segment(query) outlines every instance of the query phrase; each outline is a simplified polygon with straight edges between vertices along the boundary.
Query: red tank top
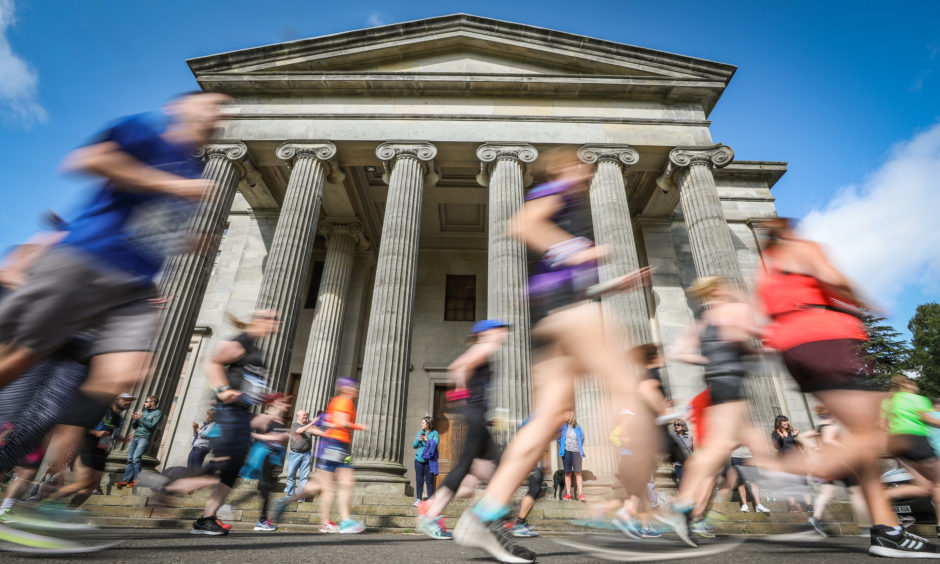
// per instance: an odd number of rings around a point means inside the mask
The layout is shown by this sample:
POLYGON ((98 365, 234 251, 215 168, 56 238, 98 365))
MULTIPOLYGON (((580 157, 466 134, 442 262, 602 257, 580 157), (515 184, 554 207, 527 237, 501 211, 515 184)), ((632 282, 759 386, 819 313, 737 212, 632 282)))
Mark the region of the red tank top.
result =
POLYGON ((853 315, 820 307, 832 305, 832 297, 822 286, 816 278, 808 275, 789 273, 778 270, 762 271, 757 284, 757 294, 761 301, 764 311, 772 320, 765 330, 764 339, 768 346, 783 351, 805 343, 838 339, 852 339, 864 341, 868 339, 862 321, 853 315))

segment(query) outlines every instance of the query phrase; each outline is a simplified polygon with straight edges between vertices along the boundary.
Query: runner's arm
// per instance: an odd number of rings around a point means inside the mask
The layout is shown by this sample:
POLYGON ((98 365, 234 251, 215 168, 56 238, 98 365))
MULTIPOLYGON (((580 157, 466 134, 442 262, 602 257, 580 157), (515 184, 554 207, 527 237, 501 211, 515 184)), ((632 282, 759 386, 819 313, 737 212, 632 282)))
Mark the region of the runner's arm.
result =
POLYGON ((208 185, 208 181, 201 179, 189 179, 146 165, 121 149, 119 145, 112 141, 105 141, 74 150, 68 155, 63 163, 63 170, 67 172, 80 172, 93 174, 111 180, 125 190, 139 192, 153 192, 188 198, 200 198, 208 185))

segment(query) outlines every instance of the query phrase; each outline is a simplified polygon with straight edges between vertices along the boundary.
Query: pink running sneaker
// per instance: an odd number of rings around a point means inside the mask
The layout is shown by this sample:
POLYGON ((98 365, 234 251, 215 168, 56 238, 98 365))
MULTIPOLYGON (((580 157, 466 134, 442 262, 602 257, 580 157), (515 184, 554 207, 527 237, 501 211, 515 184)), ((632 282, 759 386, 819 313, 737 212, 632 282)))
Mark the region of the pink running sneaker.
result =
POLYGON ((331 521, 321 525, 319 529, 319 533, 339 533, 340 530, 338 525, 331 521))

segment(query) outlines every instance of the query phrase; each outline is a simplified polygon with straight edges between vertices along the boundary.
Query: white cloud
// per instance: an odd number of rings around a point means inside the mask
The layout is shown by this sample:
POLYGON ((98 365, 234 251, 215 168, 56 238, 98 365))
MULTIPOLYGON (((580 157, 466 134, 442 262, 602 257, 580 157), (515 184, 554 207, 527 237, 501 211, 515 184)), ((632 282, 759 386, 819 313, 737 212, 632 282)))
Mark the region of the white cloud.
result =
POLYGON ((7 37, 7 31, 15 21, 13 0, 0 0, 0 116, 5 121, 11 121, 27 127, 36 122, 44 122, 47 117, 46 111, 36 100, 38 85, 38 76, 28 63, 14 53, 7 37))
POLYGON ((386 24, 386 22, 378 12, 373 11, 368 14, 367 23, 370 27, 374 27, 381 26, 386 24))
POLYGON ((930 294, 940 289, 940 182, 940 122, 909 140, 892 148, 885 163, 859 186, 846 186, 822 209, 813 209, 800 224, 800 230, 809 237, 823 243, 836 265, 845 271, 876 303, 891 307, 897 298, 907 291, 916 290, 930 294))

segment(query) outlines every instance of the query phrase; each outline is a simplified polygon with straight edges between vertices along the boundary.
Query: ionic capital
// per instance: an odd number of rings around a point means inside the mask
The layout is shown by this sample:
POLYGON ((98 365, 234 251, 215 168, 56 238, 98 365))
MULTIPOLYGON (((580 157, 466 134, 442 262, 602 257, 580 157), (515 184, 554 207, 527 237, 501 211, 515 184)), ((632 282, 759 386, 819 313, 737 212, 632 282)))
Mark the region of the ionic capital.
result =
POLYGON ((364 250, 368 248, 369 244, 364 234, 364 228, 357 218, 328 218, 320 222, 317 229, 320 234, 328 241, 337 234, 347 234, 353 237, 357 244, 357 250, 364 250))
POLYGON ((437 154, 437 148, 429 142, 421 141, 417 142, 407 141, 388 141, 379 145, 376 150, 376 156, 382 161, 384 170, 383 181, 389 182, 391 171, 396 161, 401 158, 411 158, 419 162, 425 170, 426 175, 425 182, 433 184, 438 179, 433 166, 433 161, 437 154))
POLYGON ((733 150, 729 147, 721 144, 717 144, 709 147, 677 147, 671 150, 669 154, 669 162, 676 167, 680 168, 698 164, 719 168, 726 166, 733 160, 734 154, 733 150))
MULTIPOLYGON (((489 177, 495 164, 501 160, 511 160, 520 163, 525 169, 528 164, 534 162, 538 156, 538 152, 532 145, 524 143, 514 143, 488 142, 478 147, 476 154, 481 163, 481 169, 476 178, 478 184, 485 187, 489 185, 489 177)), ((530 179, 526 176, 525 184, 529 183, 530 179)))
POLYGON ((199 157, 207 159, 214 158, 226 158, 233 161, 241 161, 247 154, 247 147, 244 143, 239 142, 235 143, 218 143, 208 144, 203 146, 195 153, 199 157))
POLYGON ((238 142, 236 143, 216 143, 205 145, 196 150, 195 154, 197 158, 201 158, 207 161, 211 159, 226 159, 238 172, 239 178, 243 178, 247 174, 247 170, 243 161, 247 155, 247 147, 244 143, 238 142))
POLYGON ((287 142, 280 145, 276 150, 276 155, 279 159, 287 161, 288 165, 293 167, 299 159, 315 159, 321 161, 328 170, 327 181, 334 184, 341 183, 345 178, 345 173, 340 169, 336 159, 337 149, 333 143, 328 141, 320 141, 309 143, 301 143, 287 142))
POLYGON ((578 149, 577 154, 580 161, 587 164, 593 164, 603 162, 612 162, 618 165, 622 169, 627 166, 631 166, 637 163, 639 159, 639 155, 637 151, 628 145, 601 144, 597 145, 585 145, 578 149))
POLYGON ((676 147, 670 151, 668 163, 664 171, 656 180, 656 184, 664 193, 675 187, 674 175, 679 168, 685 168, 694 165, 721 168, 730 164, 734 156, 734 151, 730 147, 720 144, 704 147, 690 146, 684 146, 676 147))

